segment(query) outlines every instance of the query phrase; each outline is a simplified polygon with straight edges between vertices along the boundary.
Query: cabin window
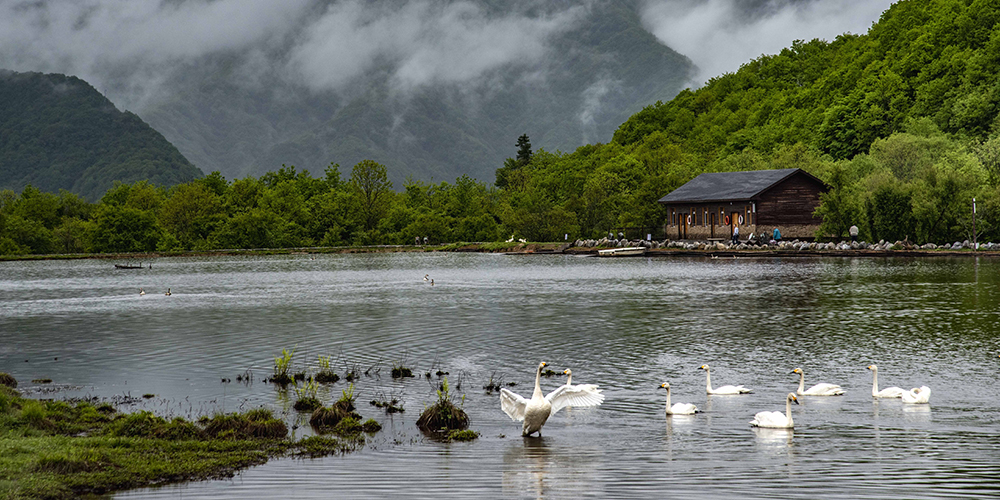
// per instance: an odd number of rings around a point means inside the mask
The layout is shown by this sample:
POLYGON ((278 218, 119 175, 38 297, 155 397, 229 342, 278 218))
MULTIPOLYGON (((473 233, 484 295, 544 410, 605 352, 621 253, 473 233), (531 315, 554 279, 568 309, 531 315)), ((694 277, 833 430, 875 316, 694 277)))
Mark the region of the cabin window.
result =
POLYGON ((708 224, 708 210, 707 208, 703 210, 703 226, 707 226, 708 224))
POLYGON ((676 210, 675 209, 671 209, 671 225, 676 226, 677 224, 676 210))

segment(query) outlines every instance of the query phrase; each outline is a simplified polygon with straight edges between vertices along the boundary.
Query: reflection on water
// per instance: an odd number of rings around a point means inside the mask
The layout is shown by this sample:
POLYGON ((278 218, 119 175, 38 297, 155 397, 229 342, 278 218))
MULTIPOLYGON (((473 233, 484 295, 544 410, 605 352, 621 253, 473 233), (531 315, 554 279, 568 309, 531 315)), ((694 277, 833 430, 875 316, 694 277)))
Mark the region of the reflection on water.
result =
POLYGON ((549 466, 549 448, 545 443, 545 437, 524 437, 521 443, 515 443, 507 447, 504 456, 503 489, 504 496, 527 498, 546 498, 546 490, 547 470, 549 466))
MULTIPOLYGON (((319 355, 331 356, 333 370, 341 374, 356 367, 359 412, 380 421, 386 429, 356 454, 312 460, 278 459, 233 478, 124 492, 121 498, 301 498, 468 497, 553 498, 608 497, 883 498, 996 497, 1000 491, 994 475, 1000 466, 1000 387, 995 383, 1000 349, 1000 263, 992 259, 701 259, 671 258, 599 259, 572 257, 441 254, 390 254, 159 259, 151 269, 121 272, 102 261, 0 263, 0 371, 11 372, 28 392, 39 397, 157 395, 126 407, 188 417, 267 405, 297 427, 296 437, 310 432, 304 416, 291 409, 291 395, 261 381, 282 349, 295 349, 295 366, 315 372, 319 355), (500 411, 498 396, 480 389, 492 376, 516 383, 515 392, 529 392, 539 360, 559 371, 570 367, 580 382, 600 384, 607 399, 600 408, 562 410, 545 424, 544 438, 521 439, 519 425, 500 411), (425 439, 414 426, 421 409, 436 399, 438 368, 446 372, 481 438, 471 443, 443 443, 425 439), (793 367, 803 367, 811 381, 838 382, 847 393, 837 397, 805 397, 793 408, 796 430, 752 429, 747 422, 759 411, 784 410, 784 396, 798 386, 793 367), (872 400, 870 364, 876 363, 889 386, 933 388, 932 405, 905 405, 899 400, 872 400), (744 396, 706 396, 701 365, 708 363, 716 385, 742 383, 756 391, 744 396), (704 413, 666 418, 660 382, 671 382, 673 400, 696 404, 704 413), (390 416, 367 404, 381 394, 396 397, 407 411, 390 416), (420 376, 399 381, 388 376, 393 363, 404 361, 420 376), (26 381, 53 378, 56 393, 26 381), (237 383, 236 375, 253 372, 253 383, 237 383), (425 273, 436 279, 433 288, 421 280, 425 273)), ((347 386, 343 381, 322 389, 319 398, 329 405, 347 386)), ((546 394, 565 380, 555 376, 541 380, 546 394)))

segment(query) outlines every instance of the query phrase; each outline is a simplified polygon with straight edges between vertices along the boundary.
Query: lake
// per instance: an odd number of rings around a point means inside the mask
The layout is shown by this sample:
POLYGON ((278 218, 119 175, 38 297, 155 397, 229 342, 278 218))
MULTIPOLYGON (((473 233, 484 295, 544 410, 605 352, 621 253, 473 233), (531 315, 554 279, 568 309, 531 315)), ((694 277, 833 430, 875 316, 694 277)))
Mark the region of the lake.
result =
MULTIPOLYGON (((628 498, 994 498, 1000 495, 1000 386, 996 382, 1000 364, 1000 262, 995 258, 615 258, 445 253, 398 253, 156 259, 151 269, 117 270, 106 260, 0 262, 0 370, 13 374, 32 397, 93 397, 120 402, 123 410, 148 409, 160 414, 191 417, 266 405, 294 425, 296 438, 311 433, 305 416, 290 409, 295 396, 262 382, 282 349, 294 349, 294 367, 315 370, 318 355, 332 356, 335 372, 355 368, 363 374, 355 383, 360 414, 385 426, 362 451, 319 459, 280 459, 246 470, 234 478, 120 492, 114 498, 382 498, 387 497, 628 498), (571 367, 575 383, 600 384, 607 399, 599 408, 567 408, 548 420, 540 438, 521 438, 519 425, 500 411, 499 396, 482 390, 491 377, 518 384, 510 389, 529 398, 539 360, 558 371, 571 367), (423 408, 436 400, 442 370, 481 438, 467 443, 443 443, 423 437, 414 424, 423 408), (793 409, 795 431, 752 429, 748 423, 759 410, 784 411, 786 394, 797 387, 796 366, 804 369, 806 386, 821 382, 839 383, 847 394, 835 397, 803 397, 793 409), (929 406, 871 399, 871 363, 878 364, 880 386, 932 387, 929 406), (755 389, 749 396, 706 396, 702 363, 711 365, 713 385, 742 384, 755 389), (673 402, 695 403, 703 413, 666 418, 661 383, 670 381, 673 402), (398 397, 406 412, 389 416, 367 402, 377 397, 398 397), (410 366, 419 377, 393 381, 389 374, 394 363, 410 366), (253 373, 252 384, 237 383, 237 375, 253 373), (31 384, 35 378, 52 378, 53 384, 31 384)), ((347 386, 344 380, 320 390, 323 403, 335 401, 347 386)), ((546 393, 565 381, 562 375, 541 379, 546 393)))

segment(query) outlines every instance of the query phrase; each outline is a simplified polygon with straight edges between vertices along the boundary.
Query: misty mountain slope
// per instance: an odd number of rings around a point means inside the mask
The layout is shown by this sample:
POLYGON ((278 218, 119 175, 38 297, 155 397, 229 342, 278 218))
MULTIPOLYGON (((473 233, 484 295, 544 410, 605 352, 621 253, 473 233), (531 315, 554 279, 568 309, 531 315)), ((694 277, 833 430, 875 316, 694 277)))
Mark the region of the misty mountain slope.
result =
MULTIPOLYGON (((451 180, 463 174, 491 183, 496 168, 515 152, 516 137, 527 132, 535 149, 572 150, 587 143, 607 142, 620 124, 647 104, 673 97, 689 80, 695 69, 689 60, 666 47, 641 26, 636 2, 594 1, 581 8, 572 2, 552 3, 544 13, 532 2, 504 4, 483 0, 465 4, 468 16, 481 16, 487 22, 524 4, 524 21, 544 23, 561 15, 567 18, 544 39, 544 55, 514 59, 491 66, 464 80, 450 75, 477 61, 442 61, 440 57, 425 60, 440 74, 411 83, 422 75, 420 67, 405 66, 390 52, 337 88, 326 88, 288 74, 288 65, 248 65, 249 54, 237 54, 208 58, 171 75, 153 102, 142 108, 141 114, 204 172, 218 170, 228 178, 262 174, 286 164, 319 173, 331 162, 339 163, 345 173, 360 160, 371 159, 385 164, 397 189, 408 175, 417 180, 451 180)), ((300 39, 286 38, 265 60, 288 60, 304 44, 300 39)), ((374 24, 395 4, 372 0, 365 3, 365 23, 374 24)), ((337 61, 330 61, 331 78, 338 78, 337 61)), ((329 9, 347 7, 330 1, 329 9)), ((315 16, 325 12, 317 6, 315 16)))
POLYGON ((28 183, 43 191, 52 192, 65 189, 93 200, 98 198, 117 181, 129 182, 144 180, 161 185, 173 185, 200 177, 201 173, 193 166, 160 134, 132 113, 118 111, 114 105, 87 83, 77 78, 58 74, 20 73, 0 70, 0 188, 20 191, 28 183))

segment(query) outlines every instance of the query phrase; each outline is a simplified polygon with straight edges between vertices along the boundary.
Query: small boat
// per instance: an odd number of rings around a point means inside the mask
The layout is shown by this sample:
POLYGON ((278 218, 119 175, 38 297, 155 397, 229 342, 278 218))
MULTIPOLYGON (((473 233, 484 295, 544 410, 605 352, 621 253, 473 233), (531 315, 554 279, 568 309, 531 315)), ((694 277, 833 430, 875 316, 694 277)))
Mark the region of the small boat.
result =
POLYGON ((116 269, 143 269, 143 267, 140 263, 140 265, 118 264, 114 265, 116 269))
POLYGON ((618 248, 599 250, 598 255, 602 257, 634 256, 640 256, 645 254, 647 248, 641 247, 621 247, 623 248, 618 248))

